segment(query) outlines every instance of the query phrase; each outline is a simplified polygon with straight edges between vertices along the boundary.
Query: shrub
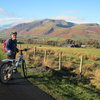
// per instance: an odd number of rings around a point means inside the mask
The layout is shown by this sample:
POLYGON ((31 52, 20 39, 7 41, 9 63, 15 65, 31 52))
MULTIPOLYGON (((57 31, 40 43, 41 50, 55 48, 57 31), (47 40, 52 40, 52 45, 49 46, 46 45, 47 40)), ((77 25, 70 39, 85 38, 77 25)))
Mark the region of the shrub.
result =
POLYGON ((100 68, 97 68, 97 69, 93 71, 93 76, 91 82, 92 86, 93 85, 98 89, 100 89, 100 68))

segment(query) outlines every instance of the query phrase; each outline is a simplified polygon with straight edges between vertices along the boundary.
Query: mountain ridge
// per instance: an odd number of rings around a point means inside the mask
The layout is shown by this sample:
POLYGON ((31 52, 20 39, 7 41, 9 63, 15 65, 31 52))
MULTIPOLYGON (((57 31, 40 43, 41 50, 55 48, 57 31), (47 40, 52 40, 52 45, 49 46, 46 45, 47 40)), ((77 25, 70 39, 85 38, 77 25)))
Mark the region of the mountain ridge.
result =
POLYGON ((19 34, 19 36, 31 36, 29 37, 38 36, 51 37, 66 38, 77 39, 79 39, 77 38, 82 39, 82 36, 84 40, 85 38, 87 39, 97 39, 97 41, 100 37, 100 25, 97 23, 90 23, 78 24, 70 22, 66 22, 65 20, 60 20, 48 19, 45 19, 41 20, 37 20, 27 23, 23 23, 19 24, 7 29, 1 30, 0 33, 4 34, 2 35, 9 34, 12 30, 16 30, 19 34))

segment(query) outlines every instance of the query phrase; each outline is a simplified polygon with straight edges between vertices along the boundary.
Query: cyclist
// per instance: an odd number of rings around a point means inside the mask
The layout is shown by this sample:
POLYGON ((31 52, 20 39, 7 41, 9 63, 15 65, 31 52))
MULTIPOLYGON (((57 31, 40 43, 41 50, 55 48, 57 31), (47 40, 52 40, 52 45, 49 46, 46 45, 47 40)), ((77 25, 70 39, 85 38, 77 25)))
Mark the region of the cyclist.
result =
POLYGON ((18 52, 17 45, 17 32, 16 31, 12 31, 10 34, 11 38, 9 39, 8 40, 6 44, 6 50, 7 58, 10 59, 15 59, 16 57, 16 53, 18 52))
MULTIPOLYGON (((18 52, 17 43, 17 32, 16 31, 12 31, 10 34, 11 38, 7 40, 6 47, 5 47, 8 60, 9 59, 15 59, 16 57, 16 53, 18 52)), ((13 72, 17 72, 17 68, 13 70, 13 72)))

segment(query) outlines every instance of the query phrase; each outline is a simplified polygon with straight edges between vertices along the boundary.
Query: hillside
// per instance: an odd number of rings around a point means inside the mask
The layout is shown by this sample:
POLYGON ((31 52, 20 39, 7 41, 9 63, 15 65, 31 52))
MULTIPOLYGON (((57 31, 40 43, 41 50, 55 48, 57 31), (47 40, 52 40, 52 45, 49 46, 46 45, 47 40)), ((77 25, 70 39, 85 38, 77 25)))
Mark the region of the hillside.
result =
POLYGON ((42 36, 50 38, 51 37, 65 38, 78 39, 78 40, 83 39, 81 40, 86 39, 84 40, 89 39, 95 39, 100 40, 100 25, 96 23, 79 24, 71 23, 72 22, 67 22, 63 20, 55 20, 49 19, 45 19, 43 20, 38 20, 28 23, 22 23, 15 26, 11 28, 5 29, 1 31, 0 30, 0 35, 2 34, 3 36, 7 34, 13 30, 14 30, 18 31, 19 35, 19 36, 23 36, 26 37, 24 36, 28 37, 27 36, 32 38, 32 37, 36 36, 40 37, 42 36))

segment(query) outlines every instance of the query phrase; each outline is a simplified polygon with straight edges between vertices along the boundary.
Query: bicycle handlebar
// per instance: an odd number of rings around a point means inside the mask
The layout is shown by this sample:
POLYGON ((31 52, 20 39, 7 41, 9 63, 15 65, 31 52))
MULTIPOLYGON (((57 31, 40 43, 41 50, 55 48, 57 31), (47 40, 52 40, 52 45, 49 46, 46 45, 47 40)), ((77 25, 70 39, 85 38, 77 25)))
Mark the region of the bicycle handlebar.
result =
POLYGON ((20 51, 27 51, 31 49, 32 48, 27 48, 19 50, 20 51))
POLYGON ((27 51, 31 49, 32 48, 27 48, 19 50, 21 56, 22 54, 23 56, 23 51, 27 51))

